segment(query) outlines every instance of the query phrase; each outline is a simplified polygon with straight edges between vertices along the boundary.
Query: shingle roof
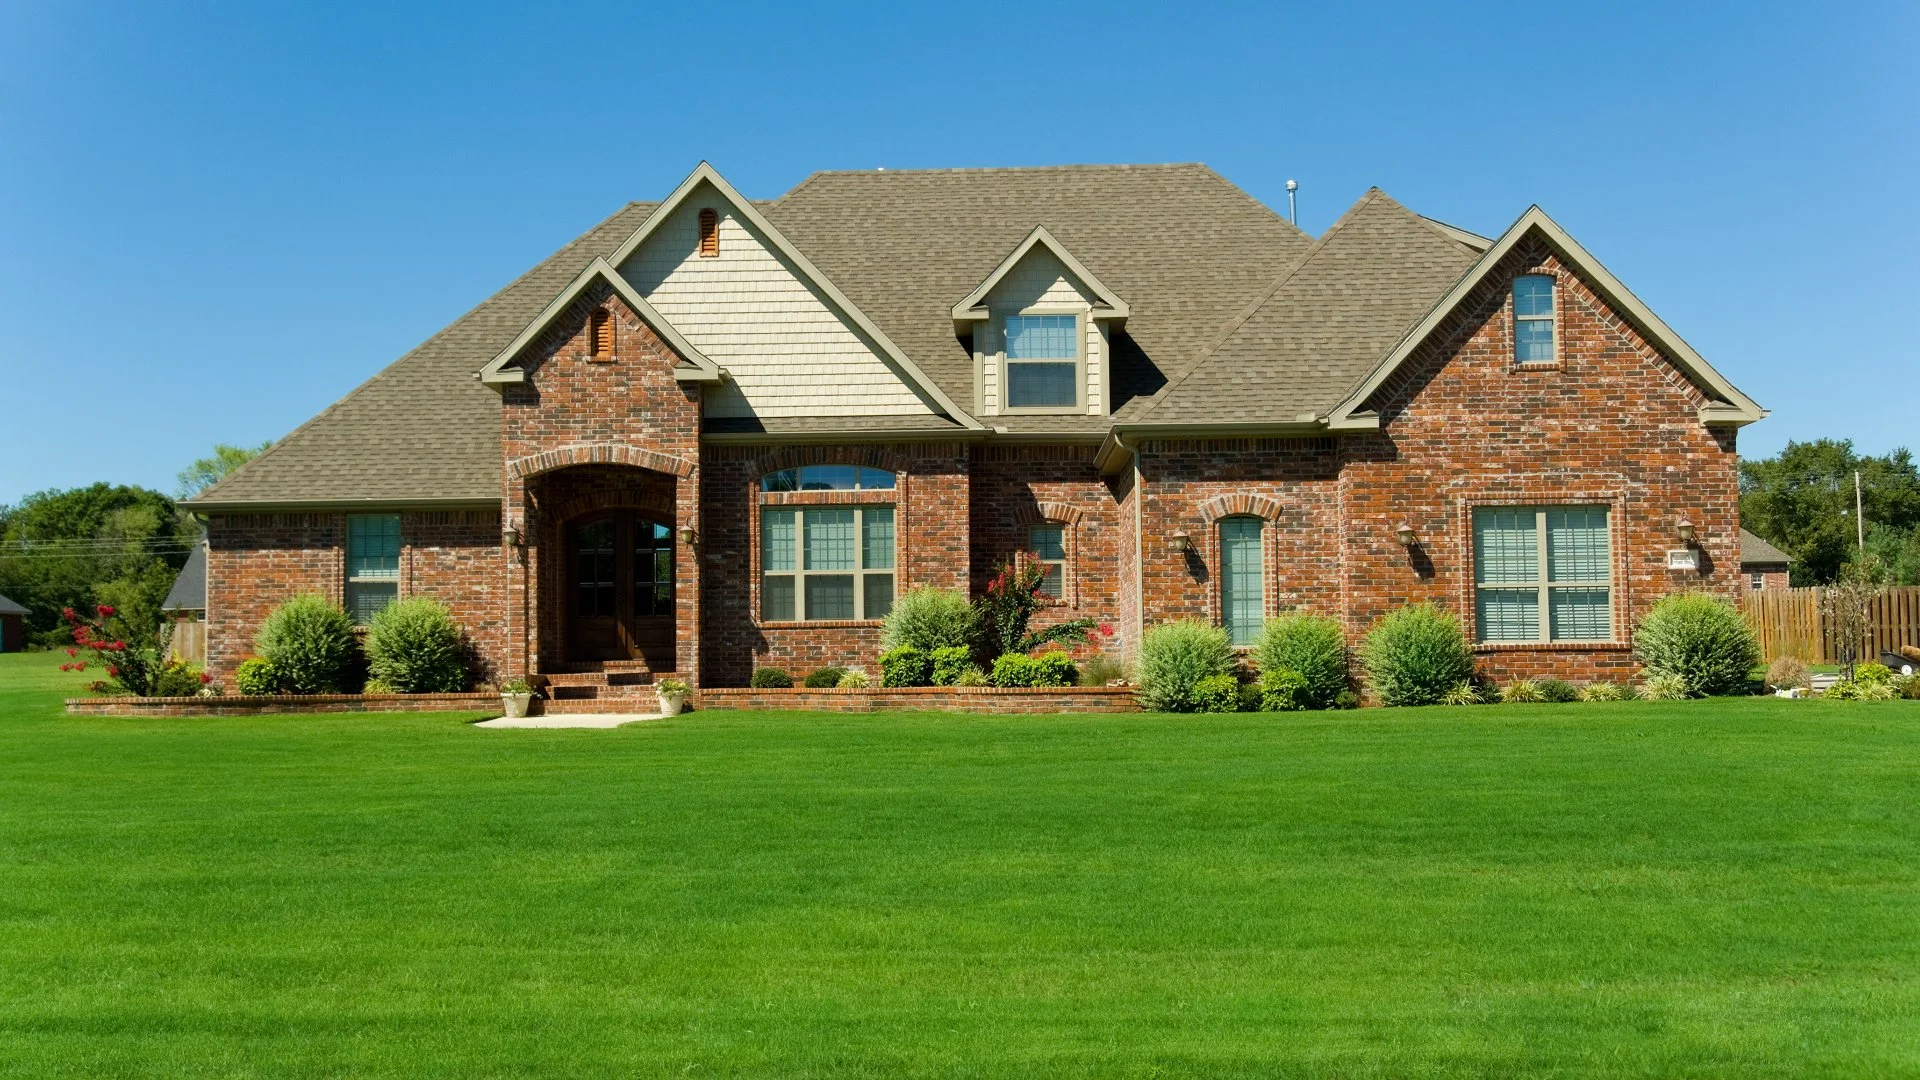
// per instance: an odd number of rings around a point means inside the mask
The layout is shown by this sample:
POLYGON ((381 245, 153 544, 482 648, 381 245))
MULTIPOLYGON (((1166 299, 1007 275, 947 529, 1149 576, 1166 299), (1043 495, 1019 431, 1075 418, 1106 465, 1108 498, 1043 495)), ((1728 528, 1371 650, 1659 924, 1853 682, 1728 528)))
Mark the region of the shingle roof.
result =
POLYGON ((0 595, 0 615, 12 614, 23 615, 29 614, 28 609, 3 595, 0 595))
POLYGON ((162 604, 162 611, 194 610, 203 612, 206 607, 206 548, 204 544, 196 544, 162 604))
POLYGON ((1743 566, 1773 564, 1785 565, 1791 562, 1791 556, 1757 535, 1743 528, 1740 535, 1741 544, 1740 559, 1743 566))
POLYGON ((1181 424, 1290 421, 1305 414, 1326 413, 1396 344, 1410 325, 1477 260, 1478 253, 1431 222, 1405 209, 1376 188, 1368 192, 1253 304, 1189 372, 1162 391, 1137 421, 1148 424, 1181 424))

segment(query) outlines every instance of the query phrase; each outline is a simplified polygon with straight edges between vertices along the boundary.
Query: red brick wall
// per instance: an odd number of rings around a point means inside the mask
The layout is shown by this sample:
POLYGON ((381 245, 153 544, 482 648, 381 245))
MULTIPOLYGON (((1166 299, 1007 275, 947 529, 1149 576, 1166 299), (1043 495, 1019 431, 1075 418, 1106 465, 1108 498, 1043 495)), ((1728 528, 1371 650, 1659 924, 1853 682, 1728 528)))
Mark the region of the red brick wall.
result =
MULTIPOLYGON (((1112 489, 1093 464, 1096 446, 986 446, 974 447, 971 501, 971 594, 982 594, 997 568, 1015 552, 1027 550, 1029 526, 1052 520, 1063 524, 1067 559, 1063 601, 1046 608, 1034 621, 1035 629, 1075 619, 1091 618, 1114 627, 1118 636, 1121 622, 1120 590, 1121 509, 1112 489)), ((1125 646, 1125 636, 1104 643, 1118 653, 1125 646)), ((1098 650, 1095 646, 1079 646, 1071 650, 1079 657, 1098 650)))

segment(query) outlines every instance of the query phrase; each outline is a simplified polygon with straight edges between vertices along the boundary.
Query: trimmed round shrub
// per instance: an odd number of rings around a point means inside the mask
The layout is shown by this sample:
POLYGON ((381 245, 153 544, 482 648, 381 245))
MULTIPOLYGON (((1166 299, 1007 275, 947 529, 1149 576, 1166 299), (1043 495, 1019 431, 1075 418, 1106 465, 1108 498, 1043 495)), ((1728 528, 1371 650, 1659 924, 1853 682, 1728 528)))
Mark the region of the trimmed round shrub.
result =
POLYGON ((930 684, 937 686, 958 685, 961 677, 970 671, 979 672, 972 660, 972 649, 962 644, 933 650, 929 655, 930 663, 930 684))
POLYGON ((1140 658, 1141 700, 1150 710, 1181 712, 1194 710, 1197 706, 1193 695, 1196 685, 1205 678, 1233 674, 1234 656, 1227 630, 1191 619, 1159 624, 1146 633, 1142 641, 1140 658))
POLYGON ((1684 700, 1692 696, 1685 679, 1680 675, 1669 672, 1650 672, 1644 681, 1641 691, 1641 696, 1650 701, 1671 701, 1684 700))
POLYGON ((1677 676, 1685 685, 1689 696, 1731 693, 1745 688, 1751 671, 1763 657, 1750 626, 1731 604, 1699 592, 1667 594, 1655 603, 1634 636, 1635 649, 1650 673, 1677 676))
POLYGON ((163 697, 185 697, 198 696, 205 682, 202 677, 203 669, 197 664, 175 661, 167 664, 157 675, 152 696, 163 697))
POLYGON ((1801 660, 1795 657, 1782 657, 1773 661, 1767 672, 1766 683, 1777 689, 1789 689, 1801 687, 1809 687, 1811 683, 1808 666, 1801 660))
POLYGON ((235 689, 239 694, 249 696, 266 696, 281 693, 281 676, 271 661, 256 656, 243 661, 235 671, 235 689))
POLYGON ((348 675, 355 663, 357 649, 351 621, 346 613, 319 595, 307 594, 289 599, 269 614, 255 640, 261 656, 272 662, 284 689, 297 694, 340 693, 345 689, 348 675))
POLYGON ((880 656, 883 687, 919 687, 931 685, 932 659, 928 652, 910 645, 901 645, 888 650, 880 656))
POLYGON ((1286 668, 1269 668, 1262 671, 1257 684, 1260 693, 1259 702, 1260 711, 1271 712, 1301 711, 1313 707, 1309 703, 1311 699, 1308 681, 1302 674, 1286 668))
POLYGON ((374 615, 370 623, 365 645, 371 677, 398 693, 452 693, 466 689, 468 677, 461 629, 445 606, 434 598, 421 596, 396 601, 374 615))
POLYGON ((1541 696, 1541 700, 1548 703, 1570 703, 1580 700, 1580 691, 1572 684, 1564 680, 1551 678, 1538 681, 1537 685, 1541 696))
POLYGON ((1254 658, 1261 672, 1287 669, 1304 681, 1298 708, 1322 709, 1332 707, 1341 691, 1348 688, 1348 659, 1344 632, 1338 622, 1327 617, 1292 612, 1266 622, 1253 651, 1254 658))
POLYGON ((828 666, 817 670, 809 674, 804 680, 803 685, 807 688, 815 689, 834 688, 839 686, 842 678, 846 673, 846 669, 840 667, 828 666))
POLYGON ((1229 713, 1238 711, 1240 683, 1232 674, 1208 676, 1197 681, 1191 692, 1194 711, 1206 713, 1229 713))
POLYGON ((858 669, 849 669, 843 673, 837 684, 837 688, 854 689, 862 689, 870 686, 871 680, 865 671, 858 669))
POLYGON ((1361 657, 1371 685, 1384 704, 1391 706, 1427 705, 1441 702, 1450 690, 1473 677, 1473 657, 1457 619, 1426 602, 1399 608, 1376 622, 1362 646, 1361 657))
POLYGON ((1069 655, 1059 651, 1051 651, 1036 657, 1018 653, 1007 653, 996 659, 989 680, 992 685, 1003 687, 1059 687, 1075 685, 1077 671, 1069 655))
POLYGON ((1510 682, 1500 693, 1502 703, 1540 703, 1546 700, 1539 683, 1533 680, 1522 678, 1510 682))
POLYGON ((793 684, 792 676, 783 668, 770 666, 755 668, 750 678, 750 686, 754 688, 791 688, 793 684))
POLYGON ((959 590, 925 587, 907 590, 896 598, 882 626, 881 647, 885 651, 906 645, 929 654, 944 648, 971 647, 976 624, 975 613, 965 594, 959 590))
POLYGON ((1044 687, 1064 687, 1076 685, 1079 674, 1078 669, 1069 654, 1063 651, 1047 651, 1036 658, 1036 678, 1032 685, 1044 687))

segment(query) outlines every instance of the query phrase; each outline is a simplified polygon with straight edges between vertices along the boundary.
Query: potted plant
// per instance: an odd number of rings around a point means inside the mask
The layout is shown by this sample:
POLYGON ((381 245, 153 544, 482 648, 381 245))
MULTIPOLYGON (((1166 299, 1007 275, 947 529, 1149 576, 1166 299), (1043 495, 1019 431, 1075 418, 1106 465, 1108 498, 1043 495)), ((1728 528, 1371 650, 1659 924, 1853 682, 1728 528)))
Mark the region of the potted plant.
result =
POLYGON ((509 718, 523 718, 527 716, 530 704, 534 694, 534 688, 523 678, 517 678, 500 685, 500 690, 505 716, 509 718))
POLYGON ((678 679, 668 678, 660 681, 656 687, 662 716, 676 716, 682 711, 689 689, 688 684, 678 679))

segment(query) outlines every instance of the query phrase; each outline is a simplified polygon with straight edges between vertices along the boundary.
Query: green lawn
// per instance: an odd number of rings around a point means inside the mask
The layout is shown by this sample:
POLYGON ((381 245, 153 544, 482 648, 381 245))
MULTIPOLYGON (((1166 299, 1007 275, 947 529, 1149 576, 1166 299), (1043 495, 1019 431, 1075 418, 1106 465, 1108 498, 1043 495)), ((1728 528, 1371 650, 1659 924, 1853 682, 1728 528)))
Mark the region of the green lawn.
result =
POLYGON ((57 701, 76 682, 46 654, 0 657, 0 1075, 349 1077, 716 1076, 1920 1076, 1920 703, 1733 701, 1366 711, 1282 717, 893 717, 705 713, 613 731, 481 731, 449 715, 153 720, 64 718, 57 701))

